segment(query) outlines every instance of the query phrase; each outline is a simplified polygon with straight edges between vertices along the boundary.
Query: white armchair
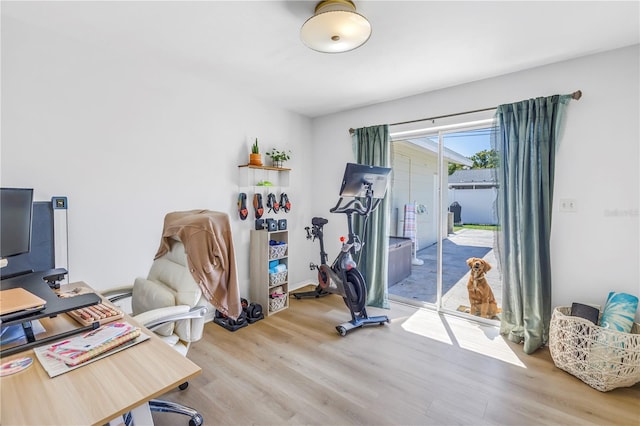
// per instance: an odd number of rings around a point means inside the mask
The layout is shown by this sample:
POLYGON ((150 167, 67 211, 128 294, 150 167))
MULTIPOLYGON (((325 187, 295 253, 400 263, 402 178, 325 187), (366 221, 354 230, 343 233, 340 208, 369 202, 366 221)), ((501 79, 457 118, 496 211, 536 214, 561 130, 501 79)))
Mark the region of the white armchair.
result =
MULTIPOLYGON (((113 302, 131 297, 131 308, 133 318, 155 333, 168 344, 186 357, 190 344, 202 338, 205 315, 210 305, 204 297, 200 288, 193 278, 188 268, 184 245, 176 239, 172 239, 170 251, 154 260, 147 278, 137 278, 132 287, 123 287, 106 291, 105 295, 113 302)), ((202 425, 203 418, 195 409, 168 401, 152 400, 149 404, 151 411, 180 413, 190 417, 189 426, 202 425)), ((182 390, 187 389, 188 383, 184 383, 178 387, 182 390)), ((126 424, 130 420, 125 416, 126 424)))

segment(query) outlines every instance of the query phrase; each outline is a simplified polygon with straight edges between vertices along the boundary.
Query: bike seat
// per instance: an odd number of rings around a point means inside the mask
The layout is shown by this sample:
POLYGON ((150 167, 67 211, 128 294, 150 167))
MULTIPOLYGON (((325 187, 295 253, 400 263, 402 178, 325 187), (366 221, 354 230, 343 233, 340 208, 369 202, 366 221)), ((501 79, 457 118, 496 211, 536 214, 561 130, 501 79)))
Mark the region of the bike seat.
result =
POLYGON ((328 220, 324 218, 320 217, 315 217, 313 218, 312 219, 312 225, 315 226, 322 226, 328 223, 328 220))

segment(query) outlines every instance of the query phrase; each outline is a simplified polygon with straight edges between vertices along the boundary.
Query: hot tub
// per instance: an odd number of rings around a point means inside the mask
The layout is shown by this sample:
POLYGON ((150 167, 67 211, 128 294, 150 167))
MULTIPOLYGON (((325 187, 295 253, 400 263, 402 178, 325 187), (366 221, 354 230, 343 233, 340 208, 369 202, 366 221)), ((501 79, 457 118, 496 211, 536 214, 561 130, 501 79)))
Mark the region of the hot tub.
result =
POLYGON ((410 238, 393 237, 389 237, 389 250, 388 273, 388 285, 389 287, 394 285, 411 275, 412 243, 410 238))

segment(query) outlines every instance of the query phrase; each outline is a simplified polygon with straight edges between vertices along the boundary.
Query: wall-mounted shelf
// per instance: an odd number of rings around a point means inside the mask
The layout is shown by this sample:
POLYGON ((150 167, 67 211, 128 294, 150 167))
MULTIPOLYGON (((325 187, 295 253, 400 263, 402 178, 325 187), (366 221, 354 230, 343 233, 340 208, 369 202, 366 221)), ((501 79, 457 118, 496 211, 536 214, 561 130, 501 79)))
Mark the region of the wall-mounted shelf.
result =
POLYGON ((281 189, 289 186, 289 176, 290 168, 280 168, 268 166, 257 166, 248 164, 246 165, 238 165, 239 173, 238 184, 240 188, 253 188, 254 191, 267 190, 274 187, 281 189), (258 184, 263 181, 268 181, 273 184, 270 186, 263 186, 258 184))
POLYGON ((289 168, 281 168, 269 166, 257 166, 255 165, 247 164, 245 165, 240 165, 237 167, 241 168, 260 169, 264 170, 277 171, 281 171, 286 172, 292 170, 289 168))

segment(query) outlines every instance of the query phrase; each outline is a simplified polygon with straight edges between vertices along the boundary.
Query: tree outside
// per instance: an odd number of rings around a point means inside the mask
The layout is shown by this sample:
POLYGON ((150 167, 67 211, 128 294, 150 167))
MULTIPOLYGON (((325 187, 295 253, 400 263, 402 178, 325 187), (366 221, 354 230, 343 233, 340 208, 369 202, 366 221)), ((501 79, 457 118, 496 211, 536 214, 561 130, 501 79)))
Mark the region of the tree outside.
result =
MULTIPOLYGON (((488 150, 483 150, 469 157, 473 162, 471 169, 497 168, 498 164, 498 153, 493 149, 488 150)), ((449 175, 453 174, 456 170, 461 170, 465 168, 465 166, 458 164, 453 163, 449 163, 448 168, 448 173, 449 175)))

